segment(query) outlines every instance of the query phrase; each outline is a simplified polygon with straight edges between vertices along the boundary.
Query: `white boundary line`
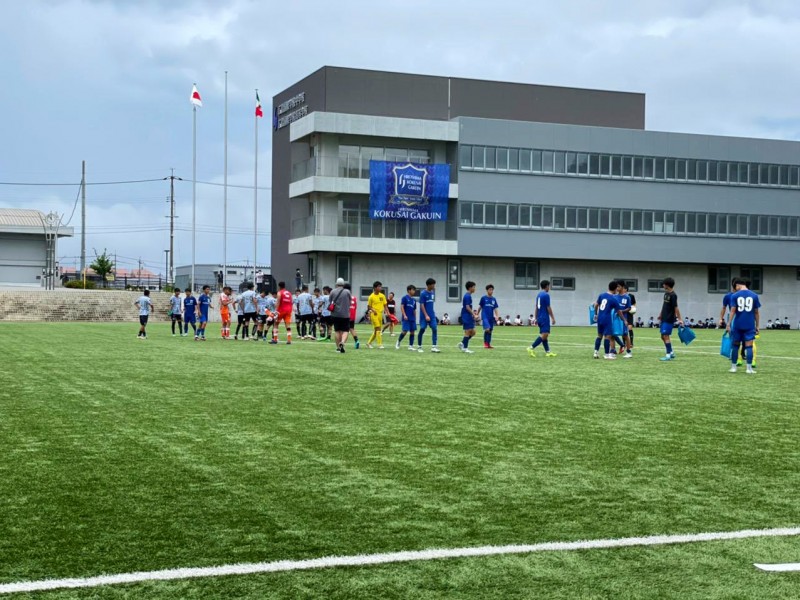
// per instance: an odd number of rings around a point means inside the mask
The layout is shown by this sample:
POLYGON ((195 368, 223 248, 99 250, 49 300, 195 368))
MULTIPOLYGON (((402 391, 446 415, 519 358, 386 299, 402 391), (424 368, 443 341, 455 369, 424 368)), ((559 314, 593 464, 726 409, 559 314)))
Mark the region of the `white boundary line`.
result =
POLYGON ((800 571, 800 563, 769 564, 763 564, 755 563, 754 566, 759 569, 764 571, 773 572, 789 572, 800 571))
POLYGON ((553 542, 523 545, 490 546, 424 550, 348 556, 335 556, 303 560, 285 560, 272 562, 246 563, 196 568, 182 568, 144 572, 137 572, 81 578, 55 579, 0 584, 0 594, 79 588, 90 588, 109 585, 215 577, 233 575, 244 575, 339 567, 362 566, 452 558, 478 557, 543 552, 550 552, 692 543, 753 538, 800 536, 800 527, 762 529, 690 534, 662 535, 567 542, 553 542))

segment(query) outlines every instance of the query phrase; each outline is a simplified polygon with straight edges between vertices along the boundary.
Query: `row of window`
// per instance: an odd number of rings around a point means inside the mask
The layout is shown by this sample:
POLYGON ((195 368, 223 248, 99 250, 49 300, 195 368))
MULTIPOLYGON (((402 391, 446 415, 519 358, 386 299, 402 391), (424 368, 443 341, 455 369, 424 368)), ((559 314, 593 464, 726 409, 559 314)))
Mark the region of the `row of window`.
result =
POLYGON ((425 149, 401 148, 390 148, 342 145, 339 148, 339 161, 338 176, 349 178, 369 178, 369 160, 376 160, 396 162, 411 162, 425 164, 430 163, 430 152, 425 149))
POLYGON ((431 221, 393 220, 374 219, 370 217, 368 199, 339 200, 339 216, 337 226, 337 236, 344 237, 379 238, 421 240, 432 240, 437 239, 456 240, 456 224, 452 210, 445 224, 444 238, 437 234, 435 222, 431 221))
POLYGON ((461 145, 459 151, 459 165, 462 170, 467 170, 610 178, 678 182, 800 188, 800 166, 745 162, 593 153, 470 145, 461 145))
POLYGON ((735 237, 781 239, 800 239, 800 217, 790 216, 729 214, 631 209, 620 209, 518 204, 505 204, 474 202, 459 202, 460 226, 474 227, 537 229, 645 234, 688 235, 710 237, 735 237))
MULTIPOLYGON (((514 289, 538 289, 540 281, 538 277, 539 265, 537 261, 516 260, 514 267, 514 289)), ((709 266, 708 271, 708 293, 727 293, 730 289, 733 268, 729 266, 709 266)), ((763 287, 763 272, 761 267, 745 267, 738 267, 739 277, 749 282, 749 289, 758 293, 762 293, 763 287)), ((575 290, 575 277, 550 277, 551 290, 575 290)), ((647 291, 654 293, 663 292, 662 279, 647 279, 647 291)), ((621 281, 624 281, 629 291, 638 292, 638 279, 617 278, 621 281)), ((798 269, 798 278, 800 278, 800 269, 798 269)))

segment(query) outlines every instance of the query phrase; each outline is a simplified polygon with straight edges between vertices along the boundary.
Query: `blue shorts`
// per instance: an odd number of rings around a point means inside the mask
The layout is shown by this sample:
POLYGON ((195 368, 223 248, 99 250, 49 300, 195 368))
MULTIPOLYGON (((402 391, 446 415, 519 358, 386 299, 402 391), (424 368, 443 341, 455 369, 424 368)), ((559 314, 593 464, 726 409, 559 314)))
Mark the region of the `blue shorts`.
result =
POLYGON ((208 315, 205 315, 201 314, 199 318, 199 322, 202 324, 207 323, 208 321, 208 315))
POLYGON ((549 334, 551 330, 551 325, 549 321, 543 324, 540 320, 539 323, 539 330, 540 334, 549 334))
POLYGON ((613 325, 611 322, 605 323, 597 322, 597 328, 598 336, 609 336, 613 335, 613 325))
POLYGON ((475 328, 475 323, 474 318, 466 318, 462 317, 462 325, 464 330, 476 329, 475 328))
POLYGON ((756 333, 756 329, 743 330, 732 328, 731 331, 731 340, 732 344, 737 345, 741 344, 742 342, 751 341, 755 339, 756 333))
POLYGON ((437 327, 437 318, 432 315, 429 323, 423 318, 420 319, 419 326, 420 330, 425 330, 428 326, 435 330, 437 327))
POLYGON ((494 318, 489 318, 483 317, 482 320, 482 328, 487 330, 489 329, 493 329, 495 322, 494 318))
POLYGON ((665 323, 663 321, 660 327, 660 333, 663 337, 663 335, 667 335, 668 336, 672 334, 674 328, 674 324, 672 323, 665 323))
POLYGON ((184 316, 184 322, 187 323, 195 323, 196 321, 196 317, 195 313, 185 313, 184 316))
POLYGON ((402 331, 405 332, 412 332, 416 331, 417 326, 415 321, 411 321, 403 320, 402 323, 402 331))

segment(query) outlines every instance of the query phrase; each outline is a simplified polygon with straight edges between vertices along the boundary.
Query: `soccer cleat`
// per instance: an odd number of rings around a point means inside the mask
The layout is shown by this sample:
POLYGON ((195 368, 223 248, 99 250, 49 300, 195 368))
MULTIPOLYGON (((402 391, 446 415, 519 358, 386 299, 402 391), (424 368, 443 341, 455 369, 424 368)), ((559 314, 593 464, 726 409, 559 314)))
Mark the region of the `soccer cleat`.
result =
POLYGON ((421 346, 416 350, 420 353, 423 353, 424 351, 422 347, 421 346))
POLYGON ((368 349, 374 349, 374 346, 372 344, 368 343, 367 346, 368 349))
POLYGON ((408 349, 408 350, 413 352, 418 350, 413 346, 409 346, 408 349))
POLYGON ((270 344, 278 344, 278 341, 274 339, 267 342, 270 344))
POLYGON ((743 361, 742 359, 738 359, 736 365, 739 366, 743 366, 743 361))
POLYGON ((556 357, 557 355, 556 353, 552 352, 546 352, 545 356, 548 357, 556 357))
POLYGON ((609 360, 616 360, 616 355, 611 353, 610 353, 606 355, 605 354, 604 359, 609 360))
POLYGON ((733 364, 729 370, 730 373, 736 373, 737 371, 737 366, 733 364))
POLYGON ((359 349, 360 347, 360 341, 356 340, 354 346, 355 349, 359 349))
POLYGON ((468 348, 464 348, 463 351, 463 352, 468 354, 472 354, 475 352, 468 348))
POLYGON ((233 339, 235 340, 233 341, 238 341, 238 335, 234 335, 233 339))
POLYGON ((175 337, 177 335, 174 333, 173 332, 172 337, 175 337))
POLYGON ((384 349, 386 348, 382 345, 380 345, 376 348, 379 349, 384 349))
POLYGON ((746 371, 747 374, 756 374, 756 372, 754 368, 750 367, 748 367, 746 371))
POLYGON ((339 346, 339 352, 341 353, 345 353, 345 348, 343 343, 340 343, 339 346))
POLYGON ((673 351, 670 355, 671 360, 672 359, 676 359, 676 355, 673 351))
POLYGON ((597 351, 595 351, 593 355, 594 360, 595 359, 599 359, 599 355, 597 351))
POLYGON ((431 349, 431 352, 435 353, 439 353, 440 351, 437 346, 433 346, 431 349))
MULTIPOLYGON (((533 348, 529 347, 527 350, 528 355, 532 358, 536 358, 536 354, 533 348)), ((596 352, 594 358, 598 358, 596 352)))
POLYGON ((395 345, 395 349, 398 350, 400 349, 400 341, 398 340, 395 345))
POLYGON ((630 353, 625 353, 623 356, 624 359, 628 359, 633 357, 634 356, 630 353))
POLYGON ((194 338, 195 341, 198 341, 199 340, 199 336, 195 335, 194 338))
POLYGON ((459 342, 457 348, 458 346, 458 349, 463 351, 464 349, 464 347, 463 342, 459 342))
POLYGON ((662 357, 658 360, 663 361, 669 361, 673 360, 674 357, 671 355, 667 355, 662 357))
POLYGON ((287 345, 291 345, 292 343, 291 341, 287 341, 286 344, 287 345))

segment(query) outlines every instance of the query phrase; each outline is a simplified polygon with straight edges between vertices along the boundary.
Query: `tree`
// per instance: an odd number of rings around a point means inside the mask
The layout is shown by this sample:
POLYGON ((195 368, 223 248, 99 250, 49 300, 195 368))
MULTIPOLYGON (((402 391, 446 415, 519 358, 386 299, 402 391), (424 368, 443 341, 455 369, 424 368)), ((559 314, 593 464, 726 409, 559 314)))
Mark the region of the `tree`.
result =
POLYGON ((113 273, 115 266, 114 262, 108 254, 105 248, 102 254, 98 255, 96 250, 94 250, 96 258, 90 267, 101 279, 103 283, 103 287, 107 287, 106 276, 109 274, 113 273))

